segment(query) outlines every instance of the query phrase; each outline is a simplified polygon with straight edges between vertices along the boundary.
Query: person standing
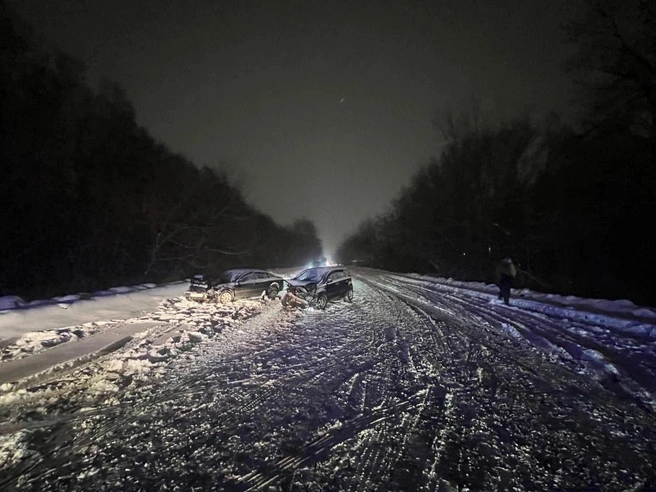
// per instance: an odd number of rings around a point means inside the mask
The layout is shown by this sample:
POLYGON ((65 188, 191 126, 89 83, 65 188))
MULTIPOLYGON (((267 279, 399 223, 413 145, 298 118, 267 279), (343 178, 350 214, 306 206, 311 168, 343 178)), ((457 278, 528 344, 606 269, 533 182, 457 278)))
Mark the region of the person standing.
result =
POLYGON ((499 299, 503 299, 505 304, 509 305, 512 284, 516 275, 516 268, 511 258, 505 258, 499 265, 496 270, 498 282, 497 284, 499 288, 499 299))

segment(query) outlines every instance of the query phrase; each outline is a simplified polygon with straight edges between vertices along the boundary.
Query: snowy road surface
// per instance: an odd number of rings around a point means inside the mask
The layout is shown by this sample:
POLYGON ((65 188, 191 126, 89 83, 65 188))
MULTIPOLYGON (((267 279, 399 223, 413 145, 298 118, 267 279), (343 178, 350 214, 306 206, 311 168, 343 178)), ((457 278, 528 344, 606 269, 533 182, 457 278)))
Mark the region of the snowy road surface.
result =
POLYGON ((396 275, 363 271, 355 277, 355 302, 335 301, 325 310, 287 311, 276 301, 244 301, 228 307, 194 304, 177 299, 166 302, 148 318, 160 323, 157 328, 114 352, 87 364, 46 375, 38 383, 6 385, 0 395, 0 490, 408 490, 653 490, 656 485, 656 421, 654 414, 656 343, 646 332, 630 332, 503 305, 463 293, 449 293, 396 275))

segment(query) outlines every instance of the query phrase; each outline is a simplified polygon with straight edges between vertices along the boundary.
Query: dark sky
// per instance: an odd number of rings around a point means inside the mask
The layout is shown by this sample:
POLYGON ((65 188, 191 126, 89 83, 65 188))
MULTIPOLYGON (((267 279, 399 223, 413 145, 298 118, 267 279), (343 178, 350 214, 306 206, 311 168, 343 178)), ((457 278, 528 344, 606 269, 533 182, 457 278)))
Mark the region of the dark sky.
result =
POLYGON ((123 85, 136 109, 138 122, 170 147, 196 163, 214 166, 224 163, 242 184, 248 200, 283 224, 303 215, 315 221, 328 254, 364 217, 382 212, 419 166, 439 154, 440 134, 430 123, 437 109, 456 107, 474 96, 494 120, 528 112, 540 114, 549 110, 566 111, 572 89, 561 65, 567 52, 559 25, 574 16, 574 2, 567 0, 527 0, 339 1, 81 0, 8 0, 8 4, 49 44, 85 61, 93 79, 102 74, 123 85))

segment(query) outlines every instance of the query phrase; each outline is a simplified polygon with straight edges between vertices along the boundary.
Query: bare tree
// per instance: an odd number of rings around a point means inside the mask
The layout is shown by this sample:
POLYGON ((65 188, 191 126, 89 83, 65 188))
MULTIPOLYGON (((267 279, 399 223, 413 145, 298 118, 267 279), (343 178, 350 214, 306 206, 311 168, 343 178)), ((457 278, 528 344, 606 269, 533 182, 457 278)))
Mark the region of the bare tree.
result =
POLYGON ((453 106, 446 105, 436 110, 432 122, 439 132, 445 141, 453 141, 461 139, 467 135, 477 134, 486 129, 491 129, 491 116, 489 112, 484 109, 484 105, 481 99, 477 96, 473 94, 458 104, 458 111, 454 110, 453 106))
POLYGON ((590 123, 595 127, 611 123, 623 126, 636 134, 656 140, 656 4, 650 0, 587 0, 583 18, 565 27, 570 39, 579 48, 569 63, 569 68, 578 78, 579 83, 590 95, 591 113, 590 123))

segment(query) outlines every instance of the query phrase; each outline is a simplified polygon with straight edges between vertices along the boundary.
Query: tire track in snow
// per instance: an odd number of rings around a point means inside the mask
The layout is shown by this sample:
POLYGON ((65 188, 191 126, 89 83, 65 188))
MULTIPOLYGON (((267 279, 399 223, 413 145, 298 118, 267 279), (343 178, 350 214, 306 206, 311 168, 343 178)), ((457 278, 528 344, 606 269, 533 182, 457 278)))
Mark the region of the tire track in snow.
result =
POLYGON ((644 353, 632 354, 630 360, 622 356, 620 352, 597 342, 572 333, 566 330, 562 320, 550 318, 540 313, 527 312, 505 306, 490 304, 478 298, 470 298, 464 294, 455 294, 412 283, 404 284, 400 279, 383 276, 385 280, 389 280, 397 289, 405 289, 417 295, 424 297, 427 301, 440 303, 445 306, 459 306, 458 312, 466 312, 470 316, 475 316, 495 327, 507 332, 509 328, 516 330, 530 343, 549 352, 560 353, 563 362, 579 367, 586 367, 601 378, 602 384, 623 397, 637 398, 644 407, 650 411, 656 409, 655 397, 656 393, 656 369, 653 357, 644 353))
POLYGON ((26 460, 27 490, 82 490, 103 487, 108 490, 184 488, 238 490, 433 490, 577 489, 619 483, 631 487, 655 476, 644 464, 656 435, 654 424, 632 406, 605 393, 594 399, 597 388, 559 365, 552 364, 498 331, 498 309, 485 319, 465 302, 370 275, 356 282, 356 302, 332 302, 325 312, 307 310, 294 317, 272 308, 232 333, 240 342, 230 341, 231 333, 194 349, 193 357, 170 364, 165 382, 142 387, 120 411, 84 417, 65 425, 56 435, 63 443, 52 448, 52 462, 38 466, 26 460))
MULTIPOLYGON (((534 381, 539 384, 534 387, 532 382, 524 387, 531 399, 539 398, 541 408, 537 412, 550 419, 545 412, 550 405, 545 406, 546 398, 571 399, 568 393, 572 383, 566 383, 561 390, 556 385, 572 378, 566 373, 554 369, 553 365, 531 356, 520 347, 516 347, 504 336, 500 337, 498 331, 487 329, 476 319, 480 317, 461 303, 455 305, 450 298, 427 297, 424 292, 393 285, 389 286, 375 277, 364 279, 369 283, 394 295, 411 306, 420 307, 425 304, 436 304, 443 307, 431 311, 439 317, 449 319, 457 315, 463 320, 452 329, 460 332, 456 338, 462 348, 462 341, 468 340, 469 349, 474 348, 468 355, 465 366, 470 367, 462 375, 455 374, 457 382, 463 383, 465 387, 456 388, 456 393, 462 395, 457 399, 473 402, 482 398, 495 405, 502 403, 502 408, 509 408, 514 412, 525 412, 529 415, 535 414, 534 401, 512 397, 508 402, 508 390, 517 388, 524 381, 534 381), (466 387, 471 370, 475 369, 479 395, 474 397, 472 390, 466 387), (504 374, 512 366, 525 372, 522 378, 508 377, 504 374), (553 381, 545 380, 545 375, 556 376, 553 381), (496 367, 500 364, 503 370, 500 374, 496 367)), ((474 422, 494 445, 505 447, 510 455, 523 456, 524 461, 534 459, 521 447, 503 442, 507 431, 497 425, 490 427, 479 419, 474 422)), ((600 395, 597 389, 589 388, 579 380, 575 390, 591 400, 584 405, 588 407, 598 404, 600 408, 608 405, 608 396, 600 395)), ((469 457, 466 461, 455 460, 456 465, 441 471, 443 475, 452 473, 457 478, 455 483, 462 479, 462 473, 472 473, 476 468, 469 457)), ((505 480, 510 472, 506 470, 498 476, 479 477, 481 481, 505 480)), ((461 431, 457 439, 474 439, 461 431)), ((440 486, 449 486, 442 476, 438 481, 440 486)), ((479 468, 485 470, 489 463, 483 462, 479 468)), ((464 424, 455 424, 454 428, 459 429, 464 424)), ((466 403, 464 408, 477 408, 466 403)), ((488 487, 483 487, 480 482, 478 488, 490 488, 492 481, 488 487)), ((600 414, 595 409, 590 416, 600 414)), ((556 406, 551 412, 560 413, 556 406)), ((538 462, 533 462, 531 466, 538 466, 538 462)), ((565 414, 573 411, 566 408, 565 414)))
POLYGON ((553 320, 541 314, 526 312, 505 306, 483 305, 478 299, 450 293, 436 292, 426 287, 412 285, 409 289, 413 291, 422 290, 434 295, 427 297, 432 301, 437 294, 444 303, 445 299, 460 306, 493 326, 500 328, 510 326, 517 330, 528 340, 544 350, 560 352, 561 356, 578 364, 585 364, 595 374, 602 378, 602 385, 624 397, 637 398, 646 410, 655 411, 654 396, 656 392, 655 370, 648 371, 649 362, 646 356, 635 356, 629 361, 610 348, 588 339, 583 338, 563 329, 562 320, 553 320))

